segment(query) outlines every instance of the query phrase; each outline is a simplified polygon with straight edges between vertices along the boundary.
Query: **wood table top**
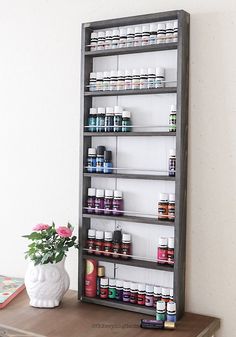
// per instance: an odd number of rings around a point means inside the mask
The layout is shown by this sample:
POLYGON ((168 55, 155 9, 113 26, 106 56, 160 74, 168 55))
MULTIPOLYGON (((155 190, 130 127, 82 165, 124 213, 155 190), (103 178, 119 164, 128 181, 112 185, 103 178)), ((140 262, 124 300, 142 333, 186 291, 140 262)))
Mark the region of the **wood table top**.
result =
POLYGON ((189 313, 186 313, 182 319, 177 324, 177 328, 173 331, 140 329, 139 324, 141 318, 151 319, 151 316, 144 315, 96 305, 95 304, 81 303, 77 301, 77 293, 74 291, 70 291, 66 294, 60 307, 53 309, 40 309, 29 307, 29 300, 25 291, 19 295, 5 308, 0 311, 0 324, 4 324, 19 329, 25 330, 48 337, 109 337, 113 336, 124 337, 151 337, 155 336, 162 337, 210 337, 220 328, 220 320, 217 318, 189 313))

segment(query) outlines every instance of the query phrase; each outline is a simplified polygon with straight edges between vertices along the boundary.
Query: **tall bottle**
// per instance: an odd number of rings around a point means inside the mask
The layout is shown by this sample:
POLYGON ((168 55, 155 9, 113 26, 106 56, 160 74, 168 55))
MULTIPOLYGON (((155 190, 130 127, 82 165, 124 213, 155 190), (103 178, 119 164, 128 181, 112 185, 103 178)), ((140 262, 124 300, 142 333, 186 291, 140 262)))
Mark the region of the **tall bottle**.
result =
POLYGON ((85 281, 85 296, 88 297, 96 297, 96 287, 97 269, 97 261, 93 259, 87 259, 86 262, 85 281))

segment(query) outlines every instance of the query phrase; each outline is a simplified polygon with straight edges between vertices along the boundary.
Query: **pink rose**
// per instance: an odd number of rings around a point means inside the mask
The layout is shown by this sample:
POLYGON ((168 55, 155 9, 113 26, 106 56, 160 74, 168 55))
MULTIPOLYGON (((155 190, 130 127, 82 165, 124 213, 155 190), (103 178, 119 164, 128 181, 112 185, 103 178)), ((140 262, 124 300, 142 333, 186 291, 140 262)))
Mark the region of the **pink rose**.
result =
POLYGON ((62 237, 66 238, 71 236, 73 232, 73 230, 72 229, 65 226, 61 226, 57 228, 56 231, 59 236, 62 237))
POLYGON ((35 231, 38 231, 47 230, 50 226, 46 224, 37 224, 37 225, 33 227, 34 232, 35 231))

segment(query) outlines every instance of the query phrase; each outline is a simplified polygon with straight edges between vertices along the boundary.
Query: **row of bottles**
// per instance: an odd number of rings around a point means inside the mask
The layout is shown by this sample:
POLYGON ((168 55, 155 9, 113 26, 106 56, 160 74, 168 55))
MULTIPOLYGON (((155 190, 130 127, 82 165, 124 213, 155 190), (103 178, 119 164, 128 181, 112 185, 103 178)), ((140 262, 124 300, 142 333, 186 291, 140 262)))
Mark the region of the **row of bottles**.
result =
POLYGON ((159 220, 174 221, 175 219, 175 194, 160 193, 160 198, 158 204, 158 218, 159 220))
POLYGON ((160 237, 159 240, 157 254, 157 261, 158 263, 164 265, 162 264, 174 265, 174 237, 160 237))
POLYGON ((87 203, 86 207, 87 213, 92 214, 94 213, 98 215, 103 215, 101 214, 108 215, 121 216, 124 212, 124 208, 123 195, 122 191, 114 190, 116 191, 110 190, 98 189, 92 188, 88 188, 88 194, 87 203))
POLYGON ((107 174, 112 173, 112 151, 106 150, 106 146, 97 146, 97 148, 88 148, 87 167, 87 172, 94 173, 103 173, 107 174))

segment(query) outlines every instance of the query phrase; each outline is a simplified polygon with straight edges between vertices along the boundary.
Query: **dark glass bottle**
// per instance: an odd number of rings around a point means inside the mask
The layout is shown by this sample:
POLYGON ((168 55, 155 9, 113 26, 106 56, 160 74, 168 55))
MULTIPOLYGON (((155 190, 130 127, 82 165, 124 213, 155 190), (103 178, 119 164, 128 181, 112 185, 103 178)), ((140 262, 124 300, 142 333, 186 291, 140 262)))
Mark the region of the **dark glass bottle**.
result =
POLYGON ((88 188, 87 206, 87 213, 91 214, 95 213, 95 201, 96 189, 94 188, 88 188))
POLYGON ((107 215, 112 215, 113 199, 113 190, 105 190, 104 207, 104 214, 107 215))
POLYGON ((122 234, 120 230, 115 230, 113 235, 112 250, 112 257, 115 258, 119 258, 120 256, 121 255, 117 255, 120 254, 121 250, 121 244, 122 238, 122 234))
POLYGON ((108 107, 106 108, 105 123, 105 132, 113 132, 114 130, 114 111, 113 107, 108 107))
POLYGON ((105 148, 104 146, 98 146, 97 148, 96 167, 96 172, 99 173, 103 173, 104 158, 104 154, 105 148))
POLYGON ((131 124, 131 113, 128 111, 123 111, 122 116, 122 132, 128 132, 132 131, 131 124))
POLYGON ((96 172, 96 149, 94 148, 88 148, 88 152, 87 165, 87 172, 93 173, 96 172))

